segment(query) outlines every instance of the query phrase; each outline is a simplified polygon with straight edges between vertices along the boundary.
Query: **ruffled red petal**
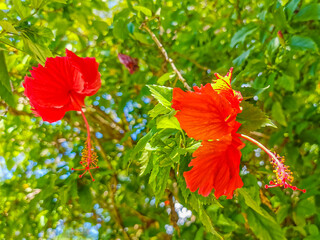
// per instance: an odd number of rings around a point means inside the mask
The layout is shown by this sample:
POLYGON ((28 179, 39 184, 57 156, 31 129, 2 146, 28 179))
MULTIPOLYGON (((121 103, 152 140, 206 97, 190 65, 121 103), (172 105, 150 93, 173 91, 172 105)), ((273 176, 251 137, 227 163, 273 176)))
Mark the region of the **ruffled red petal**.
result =
POLYGON ((190 171, 183 173, 188 187, 193 192, 199 189, 198 193, 204 196, 208 196, 213 189, 215 189, 215 196, 218 198, 223 195, 227 196, 228 200, 232 198, 234 190, 243 186, 243 183, 239 175, 241 154, 240 150, 244 145, 236 134, 228 134, 219 140, 211 141, 203 141, 202 144, 193 154, 194 159, 190 162, 189 166, 194 166, 190 171))
MULTIPOLYGON (((66 55, 70 62, 72 66, 76 68, 81 74, 82 81, 84 82, 83 88, 79 89, 74 89, 78 94, 82 94, 87 96, 91 96, 95 94, 99 89, 101 86, 101 81, 100 74, 98 70, 99 65, 94 58, 87 57, 83 58, 78 56, 72 52, 68 50, 66 50, 66 55)), ((76 85, 76 80, 75 83, 76 85)))
POLYGON ((41 107, 40 105, 34 104, 33 105, 30 101, 32 112, 36 115, 34 116, 38 117, 40 116, 43 120, 44 121, 50 122, 50 123, 58 121, 62 119, 67 111, 74 110, 73 107, 74 106, 70 103, 65 106, 60 108, 48 107, 41 107))
POLYGON ((172 107, 177 111, 176 116, 182 129, 185 130, 189 137, 203 140, 218 139, 228 134, 232 131, 236 114, 228 101, 222 96, 212 89, 211 84, 207 84, 202 88, 194 87, 195 92, 185 92, 178 88, 173 88, 173 94, 172 107))

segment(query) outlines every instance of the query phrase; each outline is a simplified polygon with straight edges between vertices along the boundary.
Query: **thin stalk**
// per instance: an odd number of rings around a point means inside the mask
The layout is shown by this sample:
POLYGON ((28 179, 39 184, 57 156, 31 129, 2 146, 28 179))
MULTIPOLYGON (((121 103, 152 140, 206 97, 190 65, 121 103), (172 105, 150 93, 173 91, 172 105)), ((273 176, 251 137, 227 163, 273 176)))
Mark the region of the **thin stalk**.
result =
POLYGON ((191 91, 191 87, 188 85, 186 81, 183 77, 180 72, 176 67, 172 59, 170 58, 169 57, 165 49, 161 43, 155 35, 148 27, 146 24, 147 23, 143 23, 140 28, 142 28, 146 30, 152 38, 156 44, 163 55, 165 59, 171 66, 173 70, 177 75, 179 79, 183 84, 186 89, 190 91, 191 91))

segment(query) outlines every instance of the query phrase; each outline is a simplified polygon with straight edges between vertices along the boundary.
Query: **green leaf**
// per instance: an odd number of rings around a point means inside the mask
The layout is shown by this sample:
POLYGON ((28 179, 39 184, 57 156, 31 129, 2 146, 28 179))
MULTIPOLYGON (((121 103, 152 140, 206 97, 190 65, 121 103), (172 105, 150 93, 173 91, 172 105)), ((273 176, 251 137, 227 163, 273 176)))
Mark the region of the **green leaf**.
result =
POLYGON ((205 239, 204 236, 204 227, 201 227, 197 230, 194 240, 201 240, 205 239))
POLYGON ((273 24, 277 27, 281 29, 285 29, 289 26, 288 25, 283 7, 279 7, 278 10, 277 8, 273 15, 273 24))
POLYGON ((154 166, 151 173, 149 180, 149 184, 152 186, 155 196, 156 201, 156 205, 158 204, 163 196, 164 192, 166 188, 168 179, 169 177, 171 166, 164 167, 160 167, 159 164, 158 162, 157 164, 157 158, 155 158, 153 165, 154 166))
POLYGON ((14 100, 13 95, 11 89, 10 82, 10 78, 7 69, 4 52, 2 49, 0 52, 0 96, 5 102, 11 106, 15 105, 14 104, 14 100))
POLYGON ((279 85, 279 86, 288 91, 292 91, 292 93, 295 89, 295 80, 294 78, 287 75, 283 75, 277 79, 277 81, 279 85))
POLYGON ((249 226, 257 237, 262 240, 284 240, 286 239, 284 235, 283 231, 279 224, 277 224, 273 218, 267 218, 261 215, 250 209, 247 210, 247 214, 248 222, 249 226))
POLYGON ((284 126, 287 126, 287 124, 285 116, 282 108, 280 103, 279 102, 275 102, 272 106, 272 115, 273 119, 274 119, 279 123, 284 126))
POLYGON ((276 216, 277 222, 280 224, 284 221, 288 214, 289 213, 290 205, 287 205, 283 204, 283 206, 282 204, 278 210, 277 209, 276 216))
POLYGON ((68 199, 70 189, 70 185, 65 185, 59 189, 59 193, 60 201, 62 205, 65 205, 68 199))
POLYGON ((6 62, 5 58, 4 51, 0 51, 0 82, 6 89, 7 90, 11 92, 10 79, 7 69, 6 62))
POLYGON ((84 212, 90 212, 92 210, 93 204, 93 197, 91 193, 90 187, 88 185, 84 185, 78 190, 79 200, 80 207, 82 208, 84 212))
POLYGON ((316 209, 315 201, 314 197, 309 197, 309 198, 301 200, 297 205, 296 210, 297 217, 299 217, 304 218, 309 217, 313 215, 317 212, 317 207, 316 209))
MULTIPOLYGON (((270 86, 264 87, 263 88, 258 86, 256 87, 244 87, 239 90, 241 93, 244 99, 249 99, 262 93, 268 89, 269 89, 270 86)), ((258 78, 254 81, 253 85, 257 85, 261 83, 260 82, 258 78)), ((265 82, 263 81, 261 81, 263 86, 265 86, 265 82)))
POLYGON ((99 33, 103 33, 103 34, 107 33, 109 29, 109 25, 104 21, 94 21, 93 20, 92 25, 99 33))
POLYGON ((31 5, 34 9, 38 9, 41 5, 43 2, 43 0, 31 0, 31 5))
POLYGON ((18 34, 18 32, 17 31, 11 23, 5 20, 1 20, 0 22, 0 26, 5 30, 8 32, 16 34, 18 34))
POLYGON ((9 171, 14 167, 15 163, 15 161, 11 158, 6 161, 6 166, 9 171))
POLYGON ((309 225, 309 230, 310 234, 314 236, 318 236, 319 235, 319 231, 318 227, 314 224, 310 224, 312 225, 309 225))
POLYGON ((26 51, 40 63, 43 65, 44 65, 46 60, 48 57, 52 57, 52 54, 48 47, 41 45, 30 40, 29 38, 23 37, 24 44, 26 51))
POLYGON ((302 50, 310 50, 317 51, 317 45, 311 38, 307 37, 304 37, 295 35, 293 36, 292 36, 289 43, 291 48, 293 49, 302 50))
POLYGON ((150 44, 149 39, 148 41, 148 36, 145 34, 143 34, 138 32, 134 32, 133 34, 134 38, 144 44, 150 44))
POLYGON ((127 26, 129 33, 134 34, 135 26, 132 22, 129 22, 127 25, 127 26))
POLYGON ((27 17, 29 15, 30 9, 26 7, 23 5, 21 0, 12 0, 13 6, 13 7, 20 17, 23 18, 27 17))
POLYGON ((123 40, 127 38, 128 38, 129 34, 128 27, 127 29, 127 24, 123 19, 119 19, 113 23, 113 33, 114 37, 118 38, 119 39, 123 40))
POLYGON ((158 116, 159 115, 166 114, 170 112, 170 110, 162 105, 162 103, 161 105, 160 103, 156 105, 153 109, 148 112, 149 116, 152 118, 154 118, 158 116))
POLYGON ((44 27, 40 27, 42 28, 37 28, 36 31, 37 31, 36 34, 40 37, 47 39, 51 41, 54 37, 54 35, 51 29, 44 27))
POLYGON ((132 153, 133 157, 134 156, 140 151, 143 150, 148 142, 153 136, 155 132, 154 128, 153 130, 152 128, 148 133, 139 140, 132 153))
POLYGON ((212 233, 214 237, 219 239, 223 239, 223 238, 214 228, 212 222, 210 218, 203 207, 203 206, 198 199, 196 199, 194 195, 191 195, 190 204, 195 211, 197 212, 198 216, 198 217, 201 222, 205 227, 208 232, 212 233))
POLYGON ((239 56, 232 61, 232 63, 236 66, 240 66, 249 56, 253 47, 244 52, 239 56))
POLYGON ((139 158, 140 166, 140 176, 147 174, 150 170, 151 169, 152 161, 151 156, 151 152, 147 150, 144 150, 142 153, 141 157, 139 158))
POLYGON ((186 151, 192 153, 201 146, 201 142, 197 142, 195 143, 189 147, 185 149, 186 151))
POLYGON ((238 114, 237 119, 242 124, 241 128, 246 130, 247 131, 253 131, 266 126, 276 127, 266 115, 263 111, 249 102, 243 101, 241 104, 242 109, 243 109, 241 113, 238 114))
POLYGON ((289 0, 281 0, 279 1, 283 7, 284 6, 287 4, 289 0))
POLYGON ((240 195, 244 198, 246 205, 253 209, 256 212, 262 216, 263 216, 272 220, 272 217, 268 214, 266 214, 260 206, 260 202, 258 202, 252 198, 251 193, 245 188, 241 188, 237 190, 240 195))
POLYGON ((140 12, 141 12, 147 16, 150 17, 152 16, 152 14, 151 10, 143 6, 133 6, 134 9, 140 12))
POLYGON ((171 114, 167 114, 169 115, 159 117, 157 120, 157 127, 158 129, 165 128, 171 128, 181 130, 180 124, 176 117, 175 117, 171 114))
POLYGON ((65 4, 67 3, 67 0, 53 0, 51 1, 65 4))
POLYGON ((267 48, 270 53, 272 54, 279 48, 280 44, 279 38, 278 37, 274 37, 276 38, 271 39, 269 43, 267 48))
POLYGON ((257 29, 254 24, 247 24, 249 25, 245 26, 239 30, 235 33, 231 40, 230 47, 233 48, 236 44, 240 42, 243 43, 245 40, 247 36, 248 36, 257 30, 257 29))
POLYGON ((172 93, 173 89, 172 88, 155 85, 147 85, 151 92, 152 96, 154 96, 161 104, 169 109, 171 109, 172 93))
POLYGON ((305 6, 295 15, 294 20, 296 22, 300 22, 314 20, 320 20, 320 4, 318 3, 312 3, 305 6))
POLYGON ((298 6, 298 5, 300 1, 301 0, 293 0, 285 7, 285 11, 287 12, 288 19, 291 19, 292 17, 294 12, 298 6))
POLYGON ((166 73, 160 77, 157 81, 158 84, 163 85, 165 82, 174 78, 176 74, 173 72, 169 72, 171 73, 166 73))
POLYGON ((172 161, 170 162, 178 163, 180 160, 180 156, 183 155, 187 152, 186 150, 179 147, 177 147, 170 153, 169 158, 172 161))
MULTIPOLYGON (((3 11, 0 11, 0 20, 2 20, 6 15, 3 11)), ((0 7, 0 9, 1 9, 1 8, 0 7)))

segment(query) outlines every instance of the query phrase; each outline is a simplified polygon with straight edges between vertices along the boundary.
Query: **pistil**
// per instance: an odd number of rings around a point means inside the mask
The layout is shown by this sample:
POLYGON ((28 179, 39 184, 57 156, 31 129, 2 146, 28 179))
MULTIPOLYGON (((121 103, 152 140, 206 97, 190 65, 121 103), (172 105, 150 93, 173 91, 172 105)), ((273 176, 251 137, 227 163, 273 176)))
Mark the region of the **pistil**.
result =
POLYGON ((242 134, 239 136, 251 142, 256 145, 269 155, 271 164, 272 164, 274 169, 273 172, 275 172, 276 176, 276 180, 274 181, 270 181, 269 184, 271 185, 265 185, 265 188, 282 187, 286 188, 290 188, 293 190, 298 190, 304 193, 307 191, 304 189, 300 189, 295 186, 291 185, 291 183, 293 180, 292 172, 288 169, 290 168, 284 164, 285 158, 280 156, 275 153, 273 153, 267 148, 259 142, 256 140, 246 135, 242 134))
POLYGON ((70 170, 80 171, 84 171, 83 173, 78 176, 81 178, 82 178, 84 174, 88 172, 90 174, 92 181, 95 181, 90 170, 99 168, 98 164, 97 166, 98 160, 96 152, 91 149, 91 142, 90 131, 90 127, 84 113, 80 106, 80 111, 86 125, 87 135, 87 139, 85 143, 85 146, 82 152, 82 155, 80 163, 81 164, 83 168, 79 169, 70 168, 72 169, 70 170))

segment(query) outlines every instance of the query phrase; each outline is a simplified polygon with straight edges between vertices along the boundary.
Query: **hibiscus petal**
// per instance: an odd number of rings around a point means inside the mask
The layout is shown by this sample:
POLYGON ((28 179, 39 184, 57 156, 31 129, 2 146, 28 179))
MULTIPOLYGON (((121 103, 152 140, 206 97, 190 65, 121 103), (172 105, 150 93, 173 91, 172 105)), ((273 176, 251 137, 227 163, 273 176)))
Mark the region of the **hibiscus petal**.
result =
POLYGON ((84 100, 86 96, 86 95, 75 93, 77 92, 72 92, 71 95, 71 105, 72 105, 74 109, 71 110, 75 110, 80 111, 82 106, 83 108, 85 105, 84 100))
POLYGON ((41 107, 40 105, 34 104, 33 104, 30 102, 32 112, 34 113, 36 117, 40 116, 43 120, 44 121, 50 122, 50 123, 58 121, 62 119, 67 111, 74 110, 72 104, 69 104, 65 106, 60 108, 46 107, 41 107))
POLYGON ((188 188, 193 192, 199 189, 198 193, 204 196, 208 196, 213 189, 215 189, 215 196, 218 198, 223 195, 227 196, 228 199, 232 198, 234 190, 242 187, 243 183, 239 175, 241 154, 240 150, 244 145, 239 138, 237 134, 229 134, 219 140, 213 141, 203 141, 201 146, 192 154, 194 158, 189 165, 194 167, 189 171, 184 173, 184 175, 188 188))
POLYGON ((39 64, 39 66, 34 68, 30 71, 32 77, 26 76, 23 85, 25 88, 25 95, 33 102, 41 106, 56 107, 58 108, 63 106, 68 103, 70 99, 68 94, 71 89, 71 87, 68 81, 73 72, 71 68, 67 73, 65 69, 70 67, 67 61, 65 61, 65 58, 59 57, 54 58, 48 58, 44 67, 39 64))
MULTIPOLYGON (((78 88, 74 88, 74 89, 77 93, 82 94, 87 96, 91 96, 95 94, 99 89, 101 86, 101 81, 100 74, 98 70, 99 65, 94 58, 87 57, 83 58, 78 56, 72 52, 68 50, 66 50, 66 55, 69 60, 71 65, 77 69, 81 74, 81 78, 84 83, 84 87, 82 89, 78 88)), ((77 84, 77 81, 79 81, 79 78, 74 78, 74 84, 77 84)))
POLYGON ((225 135, 229 134, 232 131, 236 114, 227 100, 212 89, 211 83, 201 87, 202 88, 194 87, 195 92, 185 92, 178 88, 173 88, 173 93, 172 108, 178 111, 175 115, 179 121, 181 128, 186 131, 189 137, 192 137, 198 140, 218 139, 225 135))

